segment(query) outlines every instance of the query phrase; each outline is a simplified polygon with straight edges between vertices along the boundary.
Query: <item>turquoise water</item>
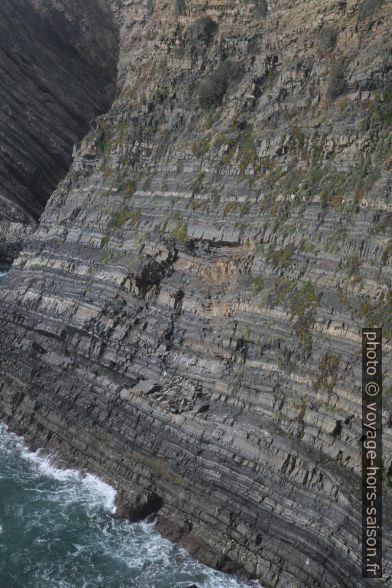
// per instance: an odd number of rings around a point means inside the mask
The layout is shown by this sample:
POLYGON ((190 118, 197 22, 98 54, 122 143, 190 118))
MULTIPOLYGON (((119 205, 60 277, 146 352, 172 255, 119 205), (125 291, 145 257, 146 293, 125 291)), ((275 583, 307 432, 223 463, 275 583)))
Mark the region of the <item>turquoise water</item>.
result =
POLYGON ((210 569, 191 559, 186 552, 159 536, 152 523, 132 524, 113 518, 115 491, 93 475, 80 475, 77 471, 57 469, 49 459, 28 451, 19 437, 8 432, 5 426, 0 424, 0 588, 7 588, 185 588, 193 584, 201 588, 239 588, 250 586, 222 573, 210 569))

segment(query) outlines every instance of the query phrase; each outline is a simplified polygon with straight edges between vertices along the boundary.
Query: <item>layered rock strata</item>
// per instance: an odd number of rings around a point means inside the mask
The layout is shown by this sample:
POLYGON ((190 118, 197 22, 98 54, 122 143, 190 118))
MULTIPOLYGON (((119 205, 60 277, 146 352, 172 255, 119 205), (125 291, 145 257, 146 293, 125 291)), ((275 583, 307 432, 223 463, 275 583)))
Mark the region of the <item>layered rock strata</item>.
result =
POLYGON ((35 234, 29 239, 1 289, 1 352, 0 417, 36 445, 58 450, 67 460, 101 474, 119 489, 121 513, 133 519, 156 512, 158 528, 208 564, 259 579, 267 587, 346 587, 390 584, 392 576, 391 522, 391 277, 391 80, 390 5, 386 2, 287 1, 151 2, 134 0, 113 5, 120 32, 119 81, 122 89, 109 112, 82 141, 69 174, 52 195, 35 234), (360 328, 384 326, 384 579, 369 582, 361 578, 360 466, 361 400, 360 328))
POLYGON ((0 255, 3 260, 13 259, 20 243, 35 225, 51 193, 60 179, 64 177, 71 163, 73 145, 87 132, 91 120, 109 108, 116 78, 117 36, 111 13, 105 4, 94 0, 79 2, 52 0, 44 2, 36 0, 4 0, 0 7, 0 69, 2 81, 0 87, 0 144, 1 148, 0 169, 0 255))

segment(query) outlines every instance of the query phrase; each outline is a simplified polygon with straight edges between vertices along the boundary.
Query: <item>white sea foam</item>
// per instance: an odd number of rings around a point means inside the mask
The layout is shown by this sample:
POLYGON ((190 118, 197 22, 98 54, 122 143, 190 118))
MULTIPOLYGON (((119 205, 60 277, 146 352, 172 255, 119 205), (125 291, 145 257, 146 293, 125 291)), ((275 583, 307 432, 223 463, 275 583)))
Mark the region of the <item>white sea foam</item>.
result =
POLYGON ((88 488, 98 497, 102 500, 103 505, 106 509, 112 513, 114 513, 116 509, 115 505, 116 491, 113 487, 103 481, 99 478, 91 474, 86 474, 83 479, 83 484, 88 488))
POLYGON ((30 451, 25 447, 22 448, 21 455, 26 461, 29 461, 35 465, 41 474, 61 482, 76 482, 81 479, 81 475, 78 471, 71 469, 61 469, 55 465, 55 456, 44 455, 40 449, 35 452, 30 451))
POLYGON ((83 474, 76 470, 72 469, 61 469, 56 464, 56 456, 43 455, 41 451, 32 452, 24 447, 22 451, 22 457, 35 465, 41 474, 57 481, 65 483, 65 485, 59 493, 55 493, 64 501, 64 494, 68 495, 68 501, 89 501, 92 506, 102 506, 111 513, 115 513, 115 501, 116 493, 115 489, 93 474, 83 474))
MULTIPOLYGON (((82 473, 76 470, 68 468, 59 468, 55 455, 50 455, 44 454, 41 449, 34 452, 29 450, 25 445, 22 438, 12 433, 10 433, 5 425, 0 424, 0 447, 2 452, 9 453, 18 449, 22 458, 31 464, 36 471, 41 475, 63 483, 60 487, 51 493, 49 490, 44 490, 46 494, 51 495, 55 501, 57 496, 63 502, 71 502, 78 501, 87 503, 94 507, 101 506, 111 513, 115 513, 115 504, 116 490, 111 486, 93 474, 87 473, 82 473)), ((35 491, 40 492, 39 488, 35 491)))
MULTIPOLYGON (((8 432, 5 426, 0 424, 0 462, 3 455, 6 476, 16 477, 26 491, 28 500, 37 507, 29 510, 28 520, 21 504, 14 508, 14 515, 17 521, 23 520, 23 526, 33 533, 42 527, 42 532, 35 536, 31 545, 33 572, 34 585, 47 585, 56 588, 74 588, 76 584, 82 588, 94 585, 121 588, 161 588, 169 585, 173 588, 184 588, 194 583, 200 588, 240 588, 261 586, 256 583, 245 583, 206 567, 190 558, 187 553, 159 535, 153 524, 144 522, 132 525, 109 516, 108 512, 114 513, 116 492, 112 487, 94 475, 79 472, 73 469, 61 469, 55 456, 45 455, 42 451, 30 452, 21 438, 8 432), (47 552, 54 553, 61 544, 63 533, 65 540, 75 522, 80 532, 70 539, 68 550, 64 551, 61 559, 47 560, 47 552), (40 553, 46 553, 40 561, 40 553), (12 467, 19 462, 19 467, 12 467)), ((2 538, 8 536, 10 530, 3 520, 5 529, 2 538)))

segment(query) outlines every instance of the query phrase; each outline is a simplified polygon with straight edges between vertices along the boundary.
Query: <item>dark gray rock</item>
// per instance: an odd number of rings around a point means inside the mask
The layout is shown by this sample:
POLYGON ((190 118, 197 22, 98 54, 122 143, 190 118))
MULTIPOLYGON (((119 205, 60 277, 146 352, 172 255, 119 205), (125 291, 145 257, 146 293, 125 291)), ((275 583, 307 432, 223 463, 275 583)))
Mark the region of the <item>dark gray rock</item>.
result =
POLYGON ((327 7, 321 2, 274 2, 263 20, 255 19, 253 3, 238 0, 206 10, 220 24, 209 46, 189 44, 189 26, 206 11, 205 3, 193 3, 192 14, 174 17, 171 4, 113 3, 114 16, 120 28, 119 94, 110 110, 83 139, 68 175, 53 193, 35 233, 26 237, 24 247, 1 286, 0 341, 0 417, 34 446, 51 448, 72 464, 93 471, 118 488, 119 513, 133 520, 156 513, 157 528, 201 560, 224 570, 258 578, 264 585, 276 587, 345 588, 389 585, 392 577, 391 526, 391 394, 384 400, 384 579, 373 582, 361 578, 361 472, 360 329, 365 324, 384 325, 384 386, 391 387, 391 267, 389 92, 391 74, 389 20, 380 8, 376 27, 357 20, 355 11, 341 3, 327 7), (197 100, 197 82, 214 71, 225 58, 244 64, 244 75, 230 86, 217 109, 201 112, 197 100), (348 46, 352 52, 345 74, 345 94, 332 100, 326 96, 332 64, 348 46), (321 58, 318 34, 325 20, 337 30, 337 45, 321 58))
POLYGON ((90 0, 81 3, 69 1, 65 9, 61 1, 36 2, 32 0, 4 0, 0 7, 0 70, 2 81, 0 89, 0 142, 1 146, 0 171, 0 258, 15 256, 18 243, 23 242, 23 234, 16 235, 11 223, 20 223, 34 226, 55 186, 66 173, 71 163, 73 146, 86 132, 95 116, 107 109, 114 94, 117 54, 117 37, 109 10, 103 4, 90 0))

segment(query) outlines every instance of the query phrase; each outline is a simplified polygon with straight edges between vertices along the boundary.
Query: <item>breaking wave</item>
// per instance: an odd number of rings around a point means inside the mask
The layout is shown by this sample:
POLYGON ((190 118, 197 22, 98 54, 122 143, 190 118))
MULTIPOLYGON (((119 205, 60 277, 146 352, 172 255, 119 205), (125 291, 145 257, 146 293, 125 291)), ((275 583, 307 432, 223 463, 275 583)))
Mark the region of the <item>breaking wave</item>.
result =
POLYGON ((150 588, 186 588, 194 583, 200 588, 240 588, 253 585, 208 568, 195 561, 183 550, 160 536, 152 523, 129 524, 112 516, 115 509, 115 490, 94 475, 80 473, 71 469, 59 469, 53 460, 39 452, 29 452, 22 439, 7 431, 6 426, 0 425, 0 586, 31 588, 150 588))

